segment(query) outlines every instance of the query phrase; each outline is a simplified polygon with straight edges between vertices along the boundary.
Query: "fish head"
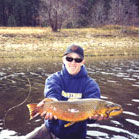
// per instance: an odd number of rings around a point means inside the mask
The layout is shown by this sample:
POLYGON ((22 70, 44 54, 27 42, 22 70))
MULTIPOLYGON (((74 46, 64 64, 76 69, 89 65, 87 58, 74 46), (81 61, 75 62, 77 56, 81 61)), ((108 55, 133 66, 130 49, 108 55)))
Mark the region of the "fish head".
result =
POLYGON ((106 106, 105 111, 106 109, 105 114, 107 117, 107 118, 110 117, 116 116, 122 113, 123 111, 122 107, 121 106, 121 105, 113 103, 110 103, 106 104, 106 106))

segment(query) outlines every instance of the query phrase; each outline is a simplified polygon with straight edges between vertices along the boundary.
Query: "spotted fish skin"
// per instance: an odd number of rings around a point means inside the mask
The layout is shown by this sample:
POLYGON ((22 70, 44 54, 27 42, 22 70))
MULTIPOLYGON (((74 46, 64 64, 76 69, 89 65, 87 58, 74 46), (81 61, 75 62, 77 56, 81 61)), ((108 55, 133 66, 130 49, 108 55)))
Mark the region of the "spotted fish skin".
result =
POLYGON ((44 111, 52 113, 53 115, 57 116, 58 119, 71 122, 77 122, 85 120, 92 116, 96 115, 103 115, 103 117, 107 117, 105 118, 116 116, 122 113, 123 110, 121 106, 118 104, 103 100, 99 99, 95 99, 91 98, 87 99, 83 99, 68 101, 55 101, 49 98, 45 98, 44 101, 45 102, 43 106, 44 107, 37 107, 37 104, 28 104, 27 107, 29 108, 30 114, 30 119, 32 119, 36 116, 41 114, 44 111))

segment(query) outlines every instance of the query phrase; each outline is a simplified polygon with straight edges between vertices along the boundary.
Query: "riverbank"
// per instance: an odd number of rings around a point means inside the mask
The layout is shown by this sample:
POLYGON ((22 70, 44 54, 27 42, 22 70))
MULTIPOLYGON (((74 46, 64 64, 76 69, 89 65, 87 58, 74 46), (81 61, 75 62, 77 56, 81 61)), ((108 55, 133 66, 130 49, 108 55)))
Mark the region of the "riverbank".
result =
POLYGON ((50 28, 30 27, 12 27, 14 28, 6 27, 0 27, 0 58, 15 58, 38 57, 42 57, 46 56, 49 57, 62 56, 63 53, 66 47, 74 43, 83 46, 83 47, 85 51, 85 55, 90 56, 104 56, 135 55, 139 55, 139 28, 136 27, 122 26, 109 25, 97 28, 91 28, 69 29, 63 29, 59 32, 52 32, 50 28))

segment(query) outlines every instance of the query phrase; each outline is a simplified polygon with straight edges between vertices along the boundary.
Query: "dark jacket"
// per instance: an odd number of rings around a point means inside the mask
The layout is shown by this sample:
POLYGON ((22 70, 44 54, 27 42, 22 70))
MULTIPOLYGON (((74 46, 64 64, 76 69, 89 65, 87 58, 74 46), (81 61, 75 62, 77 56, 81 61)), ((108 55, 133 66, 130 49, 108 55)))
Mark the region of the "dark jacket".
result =
MULTIPOLYGON (((80 72, 76 75, 74 76, 69 74, 67 70, 63 64, 63 68, 62 71, 57 72, 53 74, 49 77, 46 80, 44 94, 45 97, 54 98, 58 99, 59 100, 67 101, 68 99, 79 98, 100 98, 100 90, 98 85, 93 79, 89 77, 87 72, 85 66, 82 66, 80 72)), ((64 126, 67 122, 66 121, 56 120, 46 120, 45 123, 46 125, 52 133, 61 139, 84 139, 86 136, 86 127, 87 121, 79 122, 70 126, 65 128, 64 126)))

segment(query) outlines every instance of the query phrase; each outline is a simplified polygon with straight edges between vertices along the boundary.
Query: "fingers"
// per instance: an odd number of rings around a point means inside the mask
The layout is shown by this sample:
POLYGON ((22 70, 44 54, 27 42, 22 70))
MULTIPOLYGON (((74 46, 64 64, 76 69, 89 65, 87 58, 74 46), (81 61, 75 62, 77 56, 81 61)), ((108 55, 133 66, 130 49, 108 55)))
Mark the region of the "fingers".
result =
POLYGON ((53 118, 53 117, 52 113, 47 112, 45 118, 46 119, 52 120, 53 118))
MULTIPOLYGON (((56 121, 57 119, 58 118, 54 115, 52 115, 52 113, 44 111, 39 115, 42 117, 47 120, 52 120, 54 118, 56 121)), ((45 103, 45 99, 43 100, 37 104, 37 107, 43 107, 45 103)), ((59 101, 57 99, 53 98, 51 98, 55 101, 59 101)))
POLYGON ((42 112, 40 116, 44 118, 47 112, 45 111, 43 112, 42 112))
POLYGON ((52 113, 44 111, 44 112, 41 113, 41 117, 42 117, 46 120, 52 120, 54 118, 56 120, 57 120, 57 116, 53 115, 52 114, 52 113))
POLYGON ((43 99, 41 102, 37 104, 37 107, 42 107, 45 103, 45 101, 43 99))
POLYGON ((57 120, 58 119, 57 116, 54 115, 54 119, 57 120))
POLYGON ((99 121, 108 119, 109 118, 105 118, 102 114, 100 115, 95 115, 88 118, 91 119, 98 120, 99 121))
POLYGON ((45 119, 48 120, 52 120, 54 118, 56 120, 57 120, 57 116, 53 115, 52 114, 52 113, 47 112, 45 116, 45 119))

